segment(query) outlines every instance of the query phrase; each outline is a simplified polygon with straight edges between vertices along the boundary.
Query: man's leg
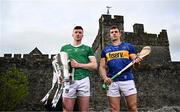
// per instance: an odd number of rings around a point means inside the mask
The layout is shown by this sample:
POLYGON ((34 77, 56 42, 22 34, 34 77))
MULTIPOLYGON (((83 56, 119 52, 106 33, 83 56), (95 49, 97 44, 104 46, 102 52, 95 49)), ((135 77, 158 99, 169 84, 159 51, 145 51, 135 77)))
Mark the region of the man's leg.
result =
POLYGON ((63 112, 73 112, 73 110, 75 102, 75 98, 67 98, 63 97, 63 112))
POLYGON ((110 109, 111 112, 119 112, 120 110, 120 97, 112 97, 108 96, 108 98, 110 109))
POLYGON ((121 89, 123 94, 124 94, 126 101, 128 109, 129 112, 137 112, 137 92, 134 81, 132 80, 128 80, 130 81, 124 81, 120 82, 121 84, 121 89))
POLYGON ((119 112, 120 110, 120 93, 119 89, 118 82, 112 82, 110 86, 109 84, 109 87, 107 91, 107 94, 109 103, 110 111, 113 112, 119 112))
POLYGON ((77 96, 79 97, 77 97, 79 109, 79 111, 87 112, 89 109, 89 105, 90 91, 90 84, 89 77, 87 77, 83 79, 78 81, 78 89, 77 96))
POLYGON ((126 99, 128 110, 130 112, 137 112, 137 94, 132 94, 134 95, 127 96, 125 97, 126 99))
POLYGON ((83 112, 87 112, 89 109, 89 96, 78 96, 78 97, 79 111, 83 112))

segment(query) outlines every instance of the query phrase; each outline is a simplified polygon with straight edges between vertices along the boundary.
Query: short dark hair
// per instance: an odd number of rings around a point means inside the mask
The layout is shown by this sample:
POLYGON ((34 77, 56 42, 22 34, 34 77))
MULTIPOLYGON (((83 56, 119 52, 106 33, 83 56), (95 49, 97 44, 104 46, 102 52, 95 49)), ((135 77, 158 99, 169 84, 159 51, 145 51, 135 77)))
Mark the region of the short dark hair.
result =
POLYGON ((115 25, 114 25, 110 27, 110 31, 112 29, 118 29, 119 31, 119 28, 115 25))
POLYGON ((82 26, 75 26, 73 30, 78 29, 79 29, 83 30, 82 26))
POLYGON ((120 33, 123 33, 123 30, 120 30, 118 26, 114 25, 112 26, 111 26, 109 30, 116 29, 118 29, 120 33))

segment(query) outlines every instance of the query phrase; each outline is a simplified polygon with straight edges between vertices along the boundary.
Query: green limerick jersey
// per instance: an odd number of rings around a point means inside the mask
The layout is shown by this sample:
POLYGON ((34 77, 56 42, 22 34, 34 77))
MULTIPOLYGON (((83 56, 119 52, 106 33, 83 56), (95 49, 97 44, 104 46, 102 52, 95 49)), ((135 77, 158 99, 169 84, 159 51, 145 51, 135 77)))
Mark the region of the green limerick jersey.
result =
MULTIPOLYGON (((77 46, 71 46, 73 45, 69 44, 64 46, 61 48, 61 51, 63 51, 69 54, 68 55, 68 56, 70 60, 73 59, 77 61, 78 63, 82 63, 84 64, 89 63, 89 56, 94 56, 94 53, 92 49, 91 48, 91 47, 81 44, 82 45, 75 47, 77 46)), ((74 79, 76 80, 80 80, 88 76, 89 76, 89 70, 80 68, 76 68, 74 74, 74 79)))

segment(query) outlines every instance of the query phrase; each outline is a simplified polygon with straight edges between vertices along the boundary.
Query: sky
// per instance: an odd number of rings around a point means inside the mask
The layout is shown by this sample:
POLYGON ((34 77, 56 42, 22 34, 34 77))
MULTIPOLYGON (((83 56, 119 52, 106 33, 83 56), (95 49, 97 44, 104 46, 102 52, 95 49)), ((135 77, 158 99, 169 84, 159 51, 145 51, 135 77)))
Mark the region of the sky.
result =
POLYGON ((98 33, 99 23, 98 21, 102 14, 106 14, 107 10, 106 6, 110 6, 110 15, 120 15, 124 16, 124 30, 128 32, 133 32, 133 25, 136 23, 140 23, 144 24, 144 30, 148 33, 159 34, 163 28, 167 30, 170 47, 170 52, 172 61, 180 61, 180 0, 0 0, 0 57, 7 53, 18 54, 28 54, 36 47, 44 54, 55 54, 59 52, 61 46, 68 44, 72 42, 72 31, 74 26, 80 25, 84 28, 84 32, 83 43, 87 45, 91 46, 98 33))

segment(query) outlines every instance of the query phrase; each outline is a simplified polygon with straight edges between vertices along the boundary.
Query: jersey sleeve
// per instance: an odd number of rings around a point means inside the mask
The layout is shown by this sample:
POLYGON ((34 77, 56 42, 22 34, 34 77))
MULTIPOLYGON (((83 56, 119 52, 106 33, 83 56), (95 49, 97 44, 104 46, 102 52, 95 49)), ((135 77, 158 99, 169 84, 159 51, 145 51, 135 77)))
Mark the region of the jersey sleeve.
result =
POLYGON ((60 52, 64 51, 64 46, 62 46, 60 50, 60 52))
POLYGON ((131 44, 129 44, 129 54, 135 54, 135 49, 133 45, 131 44))
POLYGON ((106 56, 104 49, 103 49, 101 53, 101 58, 105 58, 106 56))
POLYGON ((94 56, 94 52, 91 47, 89 47, 89 51, 88 55, 90 56, 94 56))

